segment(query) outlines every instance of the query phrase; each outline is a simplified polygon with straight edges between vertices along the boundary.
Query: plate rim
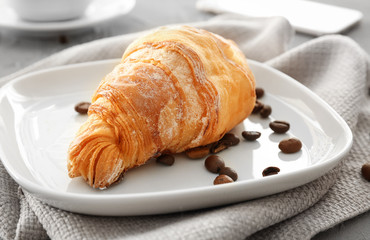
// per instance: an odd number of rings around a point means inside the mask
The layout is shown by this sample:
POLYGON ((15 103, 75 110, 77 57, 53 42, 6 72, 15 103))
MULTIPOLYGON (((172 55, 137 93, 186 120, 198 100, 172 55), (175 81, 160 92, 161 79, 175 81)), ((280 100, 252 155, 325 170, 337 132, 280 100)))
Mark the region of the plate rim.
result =
MULTIPOLYGON (((0 157, 3 164, 10 176, 23 188, 28 192, 45 200, 45 197, 56 200, 70 200, 98 202, 102 200, 106 200, 111 202, 115 202, 119 200, 135 199, 145 197, 152 198, 165 197, 171 195, 183 196, 194 193, 198 193, 207 194, 207 193, 218 194, 223 193, 226 189, 231 188, 229 184, 202 186, 191 188, 153 192, 109 194, 97 195, 82 193, 63 192, 52 189, 46 188, 18 174, 11 164, 8 159, 4 158, 4 148, 0 145, 0 157)), ((321 171, 324 166, 326 170, 316 178, 310 180, 293 188, 301 186, 320 177, 335 167, 342 158, 350 151, 353 141, 353 137, 352 132, 348 125, 340 115, 327 103, 315 93, 308 88, 291 77, 263 63, 248 59, 248 63, 257 66, 286 78, 293 84, 310 95, 332 115, 340 125, 346 137, 345 147, 329 158, 325 157, 325 161, 321 161, 315 164, 311 165, 304 169, 300 169, 278 175, 270 176, 268 178, 256 179, 250 179, 241 181, 237 181, 232 184, 233 186, 246 185, 253 185, 257 184, 273 183, 278 179, 282 181, 290 179, 292 174, 294 175, 308 171, 321 171)), ((94 61, 54 67, 29 73, 10 81, 0 88, 0 102, 6 95, 6 90, 18 81, 24 81, 38 75, 63 70, 71 70, 71 69, 104 64, 113 64, 119 62, 120 59, 107 59, 105 60, 94 61)), ((97 215, 105 215, 103 214, 91 213, 97 215)), ((126 214, 117 214, 120 216, 124 216, 126 214)), ((79 213, 91 214, 85 212, 79 213)), ((270 194, 263 196, 269 196, 270 194)), ((30 170, 26 167, 28 171, 30 170)))

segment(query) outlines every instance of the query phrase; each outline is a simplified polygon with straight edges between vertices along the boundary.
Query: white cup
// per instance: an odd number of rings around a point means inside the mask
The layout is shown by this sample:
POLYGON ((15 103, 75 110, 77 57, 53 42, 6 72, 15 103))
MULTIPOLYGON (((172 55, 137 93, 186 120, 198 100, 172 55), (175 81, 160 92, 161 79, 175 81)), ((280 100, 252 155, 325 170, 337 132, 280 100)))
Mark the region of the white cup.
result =
POLYGON ((8 0, 7 3, 15 12, 21 19, 28 21, 37 21, 41 22, 52 21, 59 21, 75 19, 81 17, 85 13, 86 9, 92 0, 8 0))

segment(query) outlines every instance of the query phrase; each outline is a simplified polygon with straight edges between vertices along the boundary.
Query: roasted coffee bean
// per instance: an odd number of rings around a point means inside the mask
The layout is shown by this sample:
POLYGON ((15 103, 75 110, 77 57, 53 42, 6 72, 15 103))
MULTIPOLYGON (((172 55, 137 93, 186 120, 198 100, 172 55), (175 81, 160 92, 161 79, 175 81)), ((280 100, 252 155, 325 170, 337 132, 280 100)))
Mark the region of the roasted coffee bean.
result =
POLYGON ((152 158, 156 159, 157 158, 161 155, 161 152, 155 152, 157 153, 153 154, 152 158))
POLYGON ((257 100, 256 99, 255 105, 252 112, 252 113, 256 114, 254 113, 259 113, 262 109, 264 105, 263 103, 257 100))
POLYGON ((207 157, 205 161, 205 166, 207 170, 213 173, 218 173, 221 169, 225 167, 225 163, 224 162, 219 156, 215 155, 210 155, 212 156, 207 157))
POLYGON ((80 113, 81 114, 87 114, 89 108, 91 104, 92 103, 86 102, 81 102, 77 104, 76 104, 74 108, 76 112, 80 113))
POLYGON ((226 146, 227 145, 230 146, 234 146, 238 144, 240 141, 239 137, 233 133, 226 133, 222 139, 220 141, 224 142, 226 146))
POLYGON ((175 160, 174 156, 173 156, 169 154, 163 154, 156 159, 157 162, 168 166, 172 166, 173 165, 175 160))
POLYGON ((68 39, 66 35, 60 35, 58 39, 59 41, 59 43, 63 44, 67 44, 68 43, 68 39))
POLYGON ((226 175, 233 179, 233 181, 236 181, 238 178, 237 172, 233 169, 229 167, 223 167, 225 168, 221 168, 220 172, 219 170, 219 175, 226 175))
POLYGON ((277 173, 281 171, 280 170, 278 167, 271 166, 266 168, 265 168, 262 173, 263 177, 271 175, 279 174, 277 173))
POLYGON ((263 97, 264 95, 264 89, 260 88, 257 87, 255 90, 256 94, 256 98, 258 99, 263 97))
POLYGON ((216 177, 213 183, 214 183, 214 185, 229 183, 234 182, 233 179, 226 175, 220 175, 216 177))
POLYGON ((218 153, 228 148, 228 147, 237 145, 240 141, 239 137, 237 136, 233 133, 226 133, 223 138, 216 142, 211 145, 210 150, 211 153, 218 153))
POLYGON ((285 139, 281 141, 280 142, 278 146, 280 150, 284 153, 293 153, 297 152, 302 148, 302 144, 300 140, 296 138, 288 138, 290 139, 285 139))
POLYGON ((206 157, 210 152, 210 146, 208 145, 204 146, 202 146, 186 150, 185 152, 186 156, 192 159, 198 159, 206 157))
POLYGON ((259 113, 261 114, 259 115, 263 118, 265 118, 269 117, 270 113, 271 115, 272 109, 270 105, 268 105, 264 104, 262 109, 261 109, 259 113))
POLYGON ((366 163, 362 166, 361 170, 362 176, 368 181, 370 181, 370 163, 366 163))
POLYGON ((229 146, 228 144, 220 140, 220 141, 213 143, 210 149, 210 152, 214 154, 214 153, 218 153, 228 148, 229 146))
POLYGON ((260 137, 261 135, 261 133, 257 131, 243 131, 242 134, 243 138, 248 141, 254 141, 260 137))
POLYGON ((290 129, 290 125, 289 123, 285 121, 276 120, 272 122, 270 122, 269 127, 276 133, 280 133, 278 134, 285 133, 290 129))

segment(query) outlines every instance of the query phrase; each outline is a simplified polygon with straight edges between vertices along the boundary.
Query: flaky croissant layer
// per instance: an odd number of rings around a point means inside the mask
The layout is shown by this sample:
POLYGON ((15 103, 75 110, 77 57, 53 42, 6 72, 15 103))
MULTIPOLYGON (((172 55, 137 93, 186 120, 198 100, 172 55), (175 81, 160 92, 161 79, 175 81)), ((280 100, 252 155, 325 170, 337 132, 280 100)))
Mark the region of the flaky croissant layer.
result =
POLYGON ((126 50, 121 61, 101 82, 92 98, 92 104, 89 109, 87 121, 82 125, 69 147, 68 166, 69 177, 82 176, 93 188, 104 188, 117 181, 126 170, 143 164, 152 157, 164 152, 179 153, 188 149, 218 141, 223 135, 247 117, 252 111, 255 101, 255 81, 243 54, 233 42, 210 32, 186 26, 164 27, 133 42, 126 50))

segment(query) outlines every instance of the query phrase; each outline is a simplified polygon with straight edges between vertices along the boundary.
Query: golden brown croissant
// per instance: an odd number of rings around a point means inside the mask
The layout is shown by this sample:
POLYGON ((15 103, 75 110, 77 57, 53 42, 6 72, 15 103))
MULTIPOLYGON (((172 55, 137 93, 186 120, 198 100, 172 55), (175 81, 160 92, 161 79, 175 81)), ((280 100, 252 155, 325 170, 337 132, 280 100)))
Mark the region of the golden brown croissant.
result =
POLYGON ((92 98, 92 104, 89 109, 87 122, 82 125, 69 148, 68 170, 70 177, 82 176, 93 188, 104 188, 117 181, 126 170, 143 164, 152 157, 164 152, 179 153, 188 149, 218 141, 227 132, 247 117, 252 111, 255 101, 255 81, 244 56, 234 43, 210 32, 186 26, 179 27, 163 27, 156 31, 133 42, 126 50, 121 61, 101 82, 92 98))

